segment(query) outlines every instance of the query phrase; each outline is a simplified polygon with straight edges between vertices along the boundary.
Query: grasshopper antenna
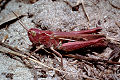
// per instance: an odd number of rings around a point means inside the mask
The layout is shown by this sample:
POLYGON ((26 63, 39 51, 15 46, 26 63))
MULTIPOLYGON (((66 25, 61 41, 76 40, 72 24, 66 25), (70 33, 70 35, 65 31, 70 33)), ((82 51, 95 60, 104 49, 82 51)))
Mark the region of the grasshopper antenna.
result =
POLYGON ((19 23, 23 26, 24 30, 25 28, 28 32, 28 28, 26 28, 26 27, 19 17, 18 16, 14 11, 12 11, 15 16, 19 19, 19 23))

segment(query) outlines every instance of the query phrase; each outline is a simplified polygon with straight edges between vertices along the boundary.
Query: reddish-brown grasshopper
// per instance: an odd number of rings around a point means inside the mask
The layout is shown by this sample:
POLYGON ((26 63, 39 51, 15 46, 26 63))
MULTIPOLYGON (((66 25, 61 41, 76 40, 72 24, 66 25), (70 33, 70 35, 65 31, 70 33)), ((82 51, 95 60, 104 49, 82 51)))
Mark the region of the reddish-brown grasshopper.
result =
MULTIPOLYGON (((41 30, 37 28, 32 28, 28 30, 22 23, 22 21, 20 21, 20 24, 27 30, 28 36, 30 40, 33 44, 34 45, 38 46, 42 44, 43 45, 45 46, 43 47, 49 48, 57 55, 61 58, 61 64, 63 65, 62 55, 58 52, 56 50, 70 51, 78 50, 78 49, 92 46, 93 47, 103 47, 107 46, 107 41, 105 40, 105 36, 100 34, 96 34, 98 32, 102 30, 102 29, 103 28, 99 27, 93 29, 87 30, 78 31, 64 32, 60 32, 45 30, 41 30), (64 41, 67 41, 65 44, 64 41), (92 34, 93 32, 94 34, 92 34)), ((15 14, 17 13, 12 12, 17 16, 15 17, 19 17, 15 14)))

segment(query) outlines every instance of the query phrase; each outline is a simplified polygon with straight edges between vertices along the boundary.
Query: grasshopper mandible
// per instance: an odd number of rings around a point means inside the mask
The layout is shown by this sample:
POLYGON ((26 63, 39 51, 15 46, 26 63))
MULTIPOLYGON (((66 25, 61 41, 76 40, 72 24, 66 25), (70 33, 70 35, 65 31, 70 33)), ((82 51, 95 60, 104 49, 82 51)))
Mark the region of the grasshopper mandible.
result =
MULTIPOLYGON (((22 21, 19 21, 19 22, 27 31, 29 39, 32 43, 34 45, 38 46, 42 44, 43 45, 45 46, 43 47, 49 48, 57 55, 61 58, 61 64, 63 67, 63 62, 62 55, 58 52, 56 50, 70 51, 78 50, 78 49, 92 46, 93 47, 105 47, 107 46, 107 42, 105 36, 100 34, 95 34, 97 33, 101 31, 102 29, 103 28, 99 27, 92 29, 79 31, 63 32, 52 31, 46 30, 41 30, 37 28, 34 28, 28 29, 24 26, 22 21), (93 32, 94 34, 92 34, 93 32)), ((20 20, 17 15, 17 14, 13 12, 18 19, 20 20)))

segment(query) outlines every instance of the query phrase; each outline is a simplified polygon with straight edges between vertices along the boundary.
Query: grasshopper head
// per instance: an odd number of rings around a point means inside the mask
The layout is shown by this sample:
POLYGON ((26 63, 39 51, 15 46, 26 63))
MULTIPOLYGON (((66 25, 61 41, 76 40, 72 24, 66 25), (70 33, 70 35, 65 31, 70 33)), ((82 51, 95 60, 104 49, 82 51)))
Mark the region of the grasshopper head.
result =
POLYGON ((36 28, 32 28, 28 30, 28 36, 30 40, 33 44, 35 44, 39 43, 39 40, 38 35, 40 34, 40 30, 36 28))
POLYGON ((32 29, 28 30, 28 36, 31 42, 36 45, 42 44, 46 46, 50 46, 53 42, 53 38, 52 40, 51 36, 53 32, 52 31, 48 31, 40 30, 36 28, 30 28, 32 29))

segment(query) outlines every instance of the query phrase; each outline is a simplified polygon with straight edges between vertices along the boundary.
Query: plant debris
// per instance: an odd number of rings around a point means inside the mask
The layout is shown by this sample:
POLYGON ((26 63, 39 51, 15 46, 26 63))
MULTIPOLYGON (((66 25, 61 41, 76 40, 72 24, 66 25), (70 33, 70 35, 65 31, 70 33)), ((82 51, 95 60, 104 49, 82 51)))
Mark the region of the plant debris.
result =
POLYGON ((8 37, 8 35, 9 34, 5 35, 2 41, 3 44, 8 37))
POLYGON ((13 73, 3 73, 1 74, 6 76, 6 78, 8 78, 12 80, 14 75, 13 73))
POLYGON ((110 55, 109 60, 116 61, 117 63, 120 59, 120 45, 113 43, 109 43, 108 45, 112 50, 113 48, 113 50, 110 55))
POLYGON ((55 79, 72 80, 119 80, 120 78, 120 35, 119 30, 120 32, 119 17, 119 4, 113 1, 120 1, 118 0, 114 0, 109 2, 108 0, 91 0, 93 1, 87 0, 89 1, 81 0, 27 0, 9 0, 11 1, 6 0, 2 0, 0 1, 1 7, 0 5, 1 9, 3 5, 3 8, 0 12, 1 17, 0 20, 0 47, 1 65, 0 70, 1 74, 0 75, 2 79, 6 78, 15 80, 19 79, 21 80, 26 79, 26 80, 31 79, 37 80, 42 79, 51 80, 55 79), (94 50, 90 49, 86 49, 86 48, 82 50, 70 52, 66 52, 57 50, 59 52, 64 56, 63 59, 63 67, 62 69, 59 63, 60 59, 60 58, 55 55, 53 55, 51 50, 42 48, 41 50, 35 51, 30 51, 30 47, 31 43, 28 38, 26 30, 22 28, 20 24, 18 23, 17 19, 12 12, 8 10, 15 11, 19 17, 23 16, 21 19, 28 29, 33 28, 37 27, 36 26, 42 30, 47 30, 56 31, 60 29, 59 31, 63 31, 67 32, 72 31, 77 31, 85 29, 87 27, 91 29, 99 26, 103 29, 101 33, 105 35, 109 42, 108 47, 107 45, 106 49, 100 51, 100 48, 94 50), (66 1, 71 4, 68 6, 64 1, 66 1), (23 12, 28 15, 25 16, 20 12, 23 12), (28 69, 29 73, 23 70, 27 70, 28 69), (72 9, 76 10, 77 11, 72 11, 72 9), (30 1, 32 1, 32 4, 30 4, 30 1), (6 4, 4 2, 10 2, 6 4), (3 16, 6 19, 2 19, 3 16), (23 63, 20 66, 19 63, 23 63), (4 23, 6 25, 3 27, 4 23), (10 21, 14 20, 14 22, 10 21), (16 64, 18 65, 14 65, 14 63, 16 64), (85 10, 81 9, 84 8, 85 10), (83 3, 81 2, 84 1, 83 3))
MULTIPOLYGON (((2 14, 0 14, 4 16, 0 16, 3 18, 1 19, 0 20, 0 25, 1 25, 8 22, 17 18, 12 12, 6 15, 2 14)), ((18 14, 18 17, 23 16, 25 15, 19 12, 20 11, 16 11, 14 12, 18 14)))
POLYGON ((118 0, 111 1, 111 0, 109 2, 109 3, 111 6, 117 9, 120 9, 120 1, 118 0))

